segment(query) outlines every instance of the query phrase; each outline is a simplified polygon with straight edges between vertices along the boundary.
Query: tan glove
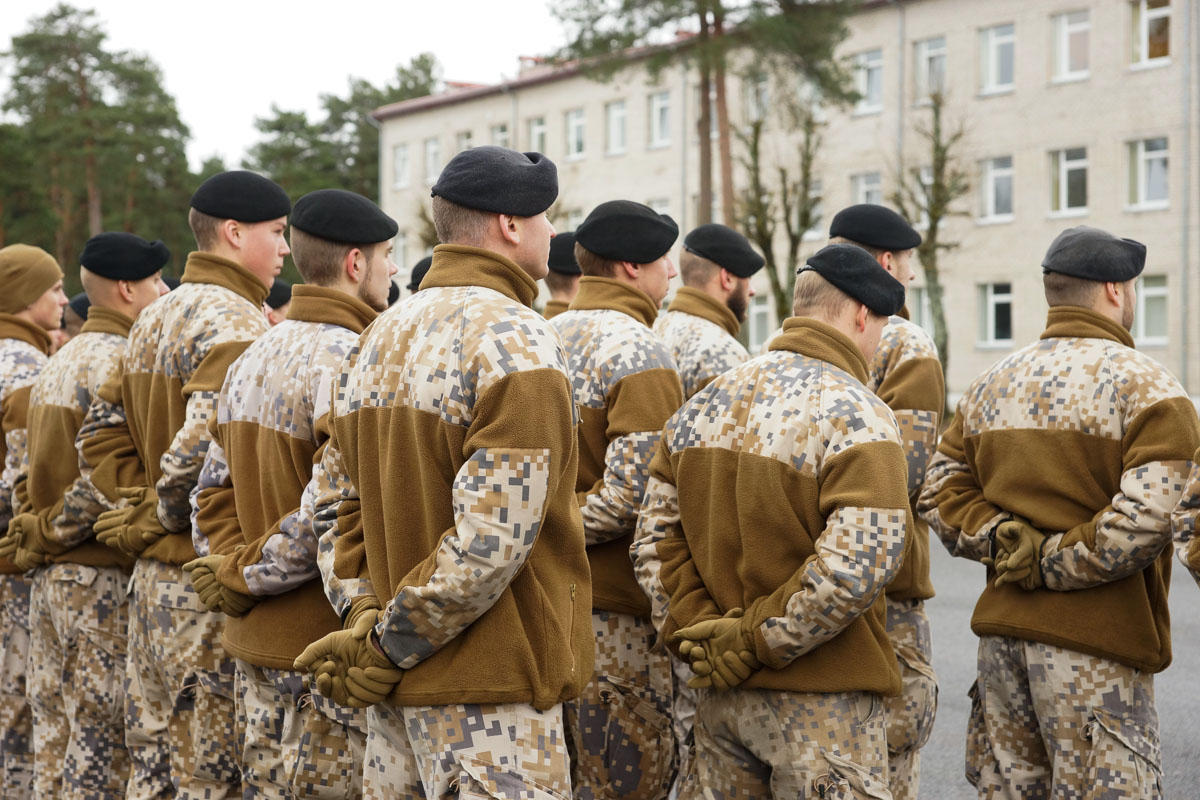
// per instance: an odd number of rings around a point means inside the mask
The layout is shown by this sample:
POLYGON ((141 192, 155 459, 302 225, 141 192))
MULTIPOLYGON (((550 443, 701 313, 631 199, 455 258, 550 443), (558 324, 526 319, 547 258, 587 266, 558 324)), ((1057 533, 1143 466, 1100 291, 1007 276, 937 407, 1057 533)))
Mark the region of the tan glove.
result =
POLYGON ((118 489, 118 494, 129 503, 121 508, 101 513, 93 529, 97 538, 103 544, 135 557, 167 533, 160 523, 157 512, 158 498, 155 490, 144 487, 118 489))
POLYGON ((216 571, 224 559, 222 555, 211 555, 197 558, 184 564, 181 568, 190 575, 193 587, 199 598, 210 611, 220 610, 220 585, 215 576, 216 571))
POLYGON ((677 631, 675 641, 680 642, 680 652, 689 662, 695 677, 688 681, 689 688, 711 688, 724 691, 742 683, 762 666, 754 653, 752 641, 748 641, 743 629, 743 609, 736 608, 729 611, 721 618, 700 622, 677 631))
POLYGON ((380 613, 379 609, 371 609, 369 614, 365 609, 357 615, 351 628, 329 634, 308 647, 294 663, 295 669, 314 673, 318 692, 340 704, 362 708, 383 701, 400 681, 404 672, 394 665, 380 650, 374 640, 373 630, 380 613))
POLYGON ((41 518, 31 512, 16 515, 10 522, 8 533, 0 543, 0 555, 10 559, 18 568, 25 571, 42 566, 47 562, 44 538, 41 534, 41 518))
POLYGON ((997 575, 994 584, 997 589, 1008 583, 1014 583, 1027 591, 1042 588, 1041 555, 1046 535, 1026 523, 1018 521, 1010 521, 999 524, 995 536, 995 558, 994 565, 997 575))

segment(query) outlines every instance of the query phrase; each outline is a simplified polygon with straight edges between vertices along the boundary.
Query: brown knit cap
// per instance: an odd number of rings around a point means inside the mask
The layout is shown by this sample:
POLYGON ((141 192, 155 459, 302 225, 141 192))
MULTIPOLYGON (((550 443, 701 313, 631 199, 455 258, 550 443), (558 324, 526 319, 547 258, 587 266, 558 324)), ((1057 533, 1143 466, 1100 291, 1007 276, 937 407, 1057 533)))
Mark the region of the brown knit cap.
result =
POLYGON ((15 244, 0 249, 0 313, 15 313, 24 310, 65 276, 56 260, 46 251, 38 247, 22 244, 15 244))

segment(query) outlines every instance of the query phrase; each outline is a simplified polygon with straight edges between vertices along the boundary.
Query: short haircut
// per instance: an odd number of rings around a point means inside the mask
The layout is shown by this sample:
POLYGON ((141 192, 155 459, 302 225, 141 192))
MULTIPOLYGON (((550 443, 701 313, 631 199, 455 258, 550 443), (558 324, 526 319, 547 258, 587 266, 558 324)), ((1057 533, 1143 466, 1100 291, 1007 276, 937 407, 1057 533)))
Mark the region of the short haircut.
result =
POLYGON ((828 244, 849 244, 857 246, 865 250, 877 260, 886 252, 904 252, 902 251, 893 251, 868 245, 839 236, 830 238, 828 244))
POLYGON ((684 285, 691 287, 702 287, 707 285, 713 277, 722 267, 714 262, 687 249, 683 249, 680 256, 680 271, 684 285))
POLYGON ((356 248, 362 251, 367 261, 371 260, 378 243, 366 244, 351 244, 335 242, 311 235, 293 226, 291 230, 290 244, 294 263, 306 283, 319 286, 329 286, 338 282, 344 257, 352 250, 356 248))
POLYGON ((566 275, 550 270, 544 278, 547 288, 552 292, 558 292, 562 293, 570 291, 579 278, 579 275, 566 275))
POLYGON ((1103 283, 1074 276, 1053 272, 1044 272, 1043 279, 1045 295, 1048 305, 1052 307, 1066 305, 1088 307, 1093 305, 1103 283))
POLYGON ((194 208, 189 208, 188 222, 195 238, 198 249, 204 251, 211 251, 215 249, 219 241, 219 232, 224 219, 209 215, 194 208))
POLYGON ((574 250, 576 260, 579 265, 583 275, 593 277, 604 277, 611 278, 616 277, 619 262, 599 256, 586 249, 577 240, 574 250))
POLYGON ((436 195, 432 200, 432 218, 439 241, 445 244, 457 244, 471 246, 482 246, 485 242, 489 225, 494 214, 465 207, 436 195))
POLYGON ((836 320, 852 299, 814 270, 807 270, 798 274, 795 283, 793 312, 795 316, 813 317, 828 321, 836 320))

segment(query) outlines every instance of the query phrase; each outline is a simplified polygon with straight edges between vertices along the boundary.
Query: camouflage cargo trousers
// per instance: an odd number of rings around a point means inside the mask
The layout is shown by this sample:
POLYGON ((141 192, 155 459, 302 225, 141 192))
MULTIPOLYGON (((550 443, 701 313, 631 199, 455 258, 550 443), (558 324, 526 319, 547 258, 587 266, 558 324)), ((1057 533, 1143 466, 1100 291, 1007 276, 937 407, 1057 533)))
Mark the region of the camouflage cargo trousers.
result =
POLYGON ((972 704, 966 743, 966 774, 981 798, 1050 797, 1060 800, 1102 797, 1108 800, 1135 798, 1161 798, 1161 754, 1152 675, 1110 660, 1049 645, 1007 637, 982 636, 978 652, 978 678, 970 693, 972 704))
POLYGON ((889 800, 885 723, 882 697, 864 692, 819 694, 736 689, 724 692, 700 691, 694 731, 695 743, 691 773, 679 800, 757 800, 761 798, 842 800, 846 798, 889 800))
POLYGON ((917 800, 919 785, 920 751, 931 735, 937 707, 937 678, 932 666, 932 653, 929 623, 922 600, 893 600, 889 597, 886 601, 886 619, 888 637, 896 654, 902 682, 901 694, 885 699, 889 764, 889 786, 895 800, 917 800))
POLYGON ((667 797, 676 773, 675 732, 671 714, 673 699, 673 668, 665 649, 659 645, 651 620, 621 613, 594 610, 591 618, 596 642, 595 671, 579 697, 564 705, 573 786, 576 799, 620 798, 624 800, 656 800, 667 797))
POLYGON ((133 765, 126 796, 132 800, 167 798, 218 800, 240 796, 240 767, 237 742, 233 660, 227 657, 219 641, 226 621, 223 613, 209 612, 196 595, 186 574, 177 566, 140 558, 134 568, 129 601, 129 635, 125 710, 126 742, 133 765))
POLYGON ((386 702, 367 708, 368 733, 363 781, 364 797, 373 800, 421 800, 454 796, 460 800, 567 800, 571 795, 569 760, 565 743, 561 703, 543 712, 525 704, 424 706, 396 706, 386 702))
POLYGON ((0 795, 7 800, 22 800, 31 796, 33 776, 32 719, 26 691, 26 678, 29 649, 29 630, 30 580, 22 574, 0 575, 0 643, 2 663, 0 675, 0 795))
POLYGON ((77 798, 84 800, 123 797, 130 766, 124 743, 125 672, 128 623, 126 596, 127 574, 119 568, 62 563, 51 565, 35 573, 32 589, 29 676, 29 700, 32 708, 35 749, 35 795, 40 798, 77 798))
POLYGON ((243 797, 285 800, 292 798, 318 798, 336 800, 362 797, 362 770, 366 741, 366 714, 363 710, 340 706, 309 689, 306 673, 256 666, 239 659, 236 663, 236 696, 239 732, 242 748, 243 797))

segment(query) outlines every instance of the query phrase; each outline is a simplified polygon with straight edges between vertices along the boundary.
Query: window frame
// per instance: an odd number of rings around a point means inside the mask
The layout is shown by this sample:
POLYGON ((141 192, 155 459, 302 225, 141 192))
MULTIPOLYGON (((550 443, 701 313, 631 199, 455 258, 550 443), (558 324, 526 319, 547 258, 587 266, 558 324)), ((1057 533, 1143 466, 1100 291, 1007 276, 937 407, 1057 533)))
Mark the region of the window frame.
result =
POLYGON ((1171 54, 1171 4, 1168 0, 1165 5, 1157 8, 1150 8, 1147 0, 1134 0, 1131 4, 1133 15, 1131 22, 1136 29, 1132 31, 1132 49, 1130 66, 1135 69, 1164 65, 1170 62, 1171 54), (1167 18, 1167 52, 1166 56, 1149 57, 1149 28, 1151 20, 1167 18))
POLYGON ((980 322, 985 329, 977 332, 976 346, 983 349, 1009 349, 1013 346, 1015 330, 1015 307, 1012 281, 995 281, 976 284, 981 294, 985 312, 980 318, 980 322), (996 307, 1003 302, 1009 305, 1009 317, 1010 337, 1006 339, 995 339, 996 327, 996 307), (997 292, 996 287, 1007 286, 1007 292, 997 292), (979 334, 986 334, 986 337, 979 334))
POLYGON ((468 130, 456 132, 455 143, 456 153, 465 151, 472 148, 474 139, 473 134, 473 130, 468 130))
POLYGON ((914 95, 916 104, 927 104, 931 102, 931 98, 934 93, 944 91, 946 80, 946 66, 948 53, 945 34, 920 40, 914 44, 916 64, 914 70, 914 95), (930 80, 931 74, 929 66, 933 60, 938 58, 941 60, 940 84, 934 89, 930 80), (930 46, 935 42, 941 42, 940 46, 936 49, 930 46))
POLYGON ((625 155, 628 151, 628 113, 625 101, 623 99, 610 101, 605 104, 605 156, 611 156, 625 155), (614 146, 614 123, 615 119, 619 119, 620 141, 619 147, 614 146))
POLYGON ((869 203, 882 204, 883 200, 882 173, 878 171, 858 173, 850 175, 852 185, 852 197, 855 204, 869 203), (878 193, 878 200, 869 199, 870 189, 864 189, 868 178, 872 178, 878 193))
POLYGON ((1084 80, 1090 77, 1091 33, 1092 29, 1089 9, 1084 8, 1060 13, 1052 17, 1053 30, 1052 65, 1052 81, 1056 83, 1064 83, 1084 80), (1070 70, 1070 41, 1072 34, 1083 31, 1087 36, 1086 52, 1087 56, 1087 66, 1081 70, 1070 70), (1077 14, 1084 14, 1086 19, 1082 22, 1071 23, 1069 18, 1077 14))
POLYGON ((757 354, 767 342, 776 328, 773 318, 773 306, 770 293, 764 292, 752 297, 747 314, 746 326, 748 350, 752 355, 757 354))
POLYGON ((1160 136, 1128 142, 1130 178, 1130 188, 1136 190, 1136 196, 1129 197, 1128 210, 1138 211, 1167 209, 1170 205, 1170 144, 1168 136, 1160 136), (1163 160, 1166 179, 1166 195, 1160 199, 1147 199, 1146 194, 1148 175, 1147 162, 1163 160), (1162 150, 1146 151, 1147 143, 1161 141, 1165 144, 1162 150))
POLYGON ((1051 151, 1052 165, 1052 187, 1056 184, 1058 188, 1057 197, 1052 190, 1052 200, 1050 213, 1052 217, 1061 217, 1082 216, 1088 213, 1090 200, 1089 176, 1090 164, 1086 146, 1066 147, 1051 151), (1081 168, 1085 171, 1085 201, 1083 206, 1069 206, 1069 171, 1081 168), (1085 156, 1075 159, 1067 159, 1067 153, 1074 150, 1083 150, 1085 156))
POLYGON ((566 136, 566 158, 569 162, 583 159, 586 154, 586 119, 585 110, 581 107, 568 110, 564 112, 564 121, 566 136), (578 133, 577 142, 574 134, 578 133))
MULTIPOLYGON (((671 113, 670 92, 669 88, 649 93, 647 100, 647 149, 656 149, 669 147, 671 143, 671 113)), ((715 119, 715 108, 711 117, 715 119)))
POLYGON ((393 176, 392 189, 408 189, 411 184, 411 162, 408 155, 408 143, 402 143, 392 145, 392 170, 393 176), (402 153, 402 157, 397 156, 402 153))
POLYGON ((1167 274, 1144 274, 1138 277, 1135 290, 1136 298, 1136 307, 1133 327, 1131 334, 1137 347, 1167 347, 1170 343, 1170 310, 1169 279, 1167 274), (1163 329, 1166 333, 1161 336, 1148 336, 1145 332, 1146 318, 1146 300, 1161 300, 1165 319, 1163 329), (1161 286, 1147 287, 1145 283, 1147 279, 1162 280, 1161 286))
POLYGON ((883 95, 884 91, 883 80, 883 51, 881 47, 859 53, 854 57, 855 61, 854 83, 856 91, 861 95, 854 108, 854 115, 862 115, 880 113, 884 108, 883 95), (878 96, 875 102, 870 101, 871 75, 872 71, 876 71, 878 75, 878 96))
POLYGON ((1015 168, 1012 155, 990 157, 981 161, 981 171, 980 184, 982 191, 980 197, 980 213, 977 221, 986 224, 1010 223, 1014 220, 1015 197, 1015 168), (1010 182, 1009 191, 1010 210, 1005 213, 998 213, 996 209, 996 180, 1007 176, 1010 182), (1009 162, 1008 167, 997 167, 996 162, 1006 158, 1009 162))
POLYGON ((1009 22, 980 29, 980 84, 979 95, 984 96, 1007 94, 1015 91, 1016 71, 1016 46, 1015 23, 1009 22), (998 54, 1003 44, 1012 45, 1012 77, 1008 84, 995 83, 999 64, 998 54), (1007 28, 1011 31, 1006 34, 997 33, 1002 28, 1007 28))
POLYGON ((433 185, 439 176, 442 168, 441 159, 440 137, 425 137, 423 150, 425 173, 425 180, 428 185, 433 185))
POLYGON ((544 115, 536 117, 532 117, 527 120, 527 126, 528 146, 531 151, 545 153, 547 141, 547 129, 544 115))
POLYGON ((490 126, 489 132, 490 140, 492 145, 506 148, 510 147, 510 137, 507 123, 500 123, 490 126))

